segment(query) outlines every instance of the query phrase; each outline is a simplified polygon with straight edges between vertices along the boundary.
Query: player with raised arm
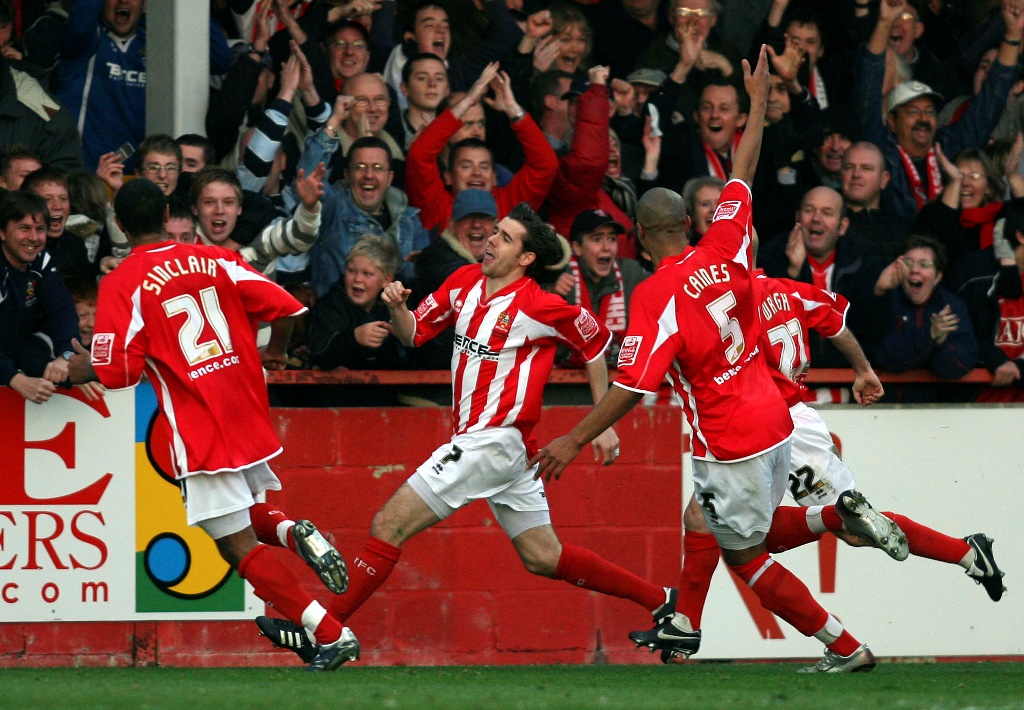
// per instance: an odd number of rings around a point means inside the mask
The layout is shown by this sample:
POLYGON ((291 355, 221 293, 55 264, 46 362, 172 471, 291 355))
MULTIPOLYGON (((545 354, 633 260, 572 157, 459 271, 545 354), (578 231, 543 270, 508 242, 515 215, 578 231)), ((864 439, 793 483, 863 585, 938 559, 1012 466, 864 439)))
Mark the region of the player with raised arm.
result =
MULTIPOLYGON (((589 312, 541 289, 533 277, 563 257, 557 235, 523 202, 498 223, 488 240, 481 262, 459 268, 412 313, 405 303, 411 291, 400 282, 389 283, 381 297, 390 310, 392 330, 405 345, 419 346, 451 325, 455 331, 452 370, 454 435, 425 461, 372 518, 369 540, 351 566, 351 587, 346 595, 334 598, 329 611, 344 622, 384 583, 398 562, 404 542, 417 533, 429 528, 475 500, 485 499, 529 572, 636 602, 662 620, 674 610, 666 604, 669 590, 653 584, 583 548, 561 542, 553 529, 545 490, 528 461, 537 450, 532 432, 541 412, 543 390, 552 369, 557 345, 566 345, 579 352, 585 363, 595 403, 607 392, 608 373, 603 354, 611 339, 610 332, 589 312)), ((610 427, 594 433, 595 455, 609 465, 618 457, 619 439, 610 427)), ((294 635, 268 635, 275 644, 301 652, 294 635)))
MULTIPOLYGON (((748 584, 764 606, 807 636, 814 636, 827 645, 825 658, 809 670, 840 672, 872 669, 876 662, 868 647, 855 639, 836 618, 818 604, 803 583, 768 554, 765 540, 788 480, 792 422, 758 345, 761 331, 752 276, 753 240, 750 187, 760 149, 768 84, 768 59, 762 46, 755 71, 743 60, 744 83, 750 98, 749 120, 734 157, 733 177, 724 188, 712 223, 697 247, 687 249, 685 208, 681 196, 664 189, 651 190, 637 203, 638 237, 657 267, 655 274, 637 286, 631 304, 630 325, 619 356, 620 376, 599 403, 571 432, 550 442, 534 458, 540 476, 557 478, 587 442, 618 420, 647 393, 656 391, 666 374, 681 399, 691 428, 695 492, 705 519, 731 569, 748 584)), ((638 641, 646 644, 654 638, 663 650, 686 652, 699 638, 681 614, 673 614, 638 641)))
POLYGON ((257 595, 312 635, 309 670, 331 670, 360 655, 358 639, 300 586, 299 582, 268 548, 268 544, 288 546, 308 563, 334 593, 343 592, 348 580, 343 559, 308 520, 293 523, 271 506, 254 502, 256 495, 282 487, 267 462, 282 451, 269 417, 269 402, 261 359, 255 340, 256 320, 276 322, 268 357, 289 338, 292 317, 307 310, 287 292, 245 264, 237 254, 218 247, 173 243, 164 234, 166 199, 158 186, 147 180, 133 180, 120 189, 115 199, 115 214, 133 247, 129 257, 101 281, 91 355, 76 341, 68 372, 74 384, 98 380, 109 390, 134 387, 146 372, 170 427, 172 461, 183 492, 188 524, 200 527, 213 538, 222 557, 253 587, 257 595))
MULTIPOLYGON (((831 341, 847 359, 856 374, 853 390, 856 401, 865 407, 879 400, 884 390, 853 333, 844 325, 849 304, 843 296, 807 283, 767 277, 759 269, 755 274, 758 308, 764 329, 761 344, 777 387, 789 406, 794 428, 789 474, 789 494, 801 508, 778 507, 766 542, 770 553, 782 552, 817 540, 826 532, 832 532, 853 546, 877 543, 856 533, 859 524, 878 527, 876 538, 884 537, 887 527, 891 544, 882 549, 899 561, 909 554, 963 566, 968 576, 983 586, 993 602, 999 600, 1003 594, 1002 573, 993 559, 992 540, 980 532, 962 539, 951 537, 899 514, 886 511, 877 516, 855 488, 854 475, 838 455, 826 424, 817 411, 806 405, 804 380, 810 363, 808 328, 831 341)), ((686 616, 692 629, 700 629, 703 609, 713 574, 718 565, 719 550, 694 497, 684 513, 684 563, 681 571, 677 612, 686 616)), ((667 663, 676 653, 664 649, 661 657, 667 663)))

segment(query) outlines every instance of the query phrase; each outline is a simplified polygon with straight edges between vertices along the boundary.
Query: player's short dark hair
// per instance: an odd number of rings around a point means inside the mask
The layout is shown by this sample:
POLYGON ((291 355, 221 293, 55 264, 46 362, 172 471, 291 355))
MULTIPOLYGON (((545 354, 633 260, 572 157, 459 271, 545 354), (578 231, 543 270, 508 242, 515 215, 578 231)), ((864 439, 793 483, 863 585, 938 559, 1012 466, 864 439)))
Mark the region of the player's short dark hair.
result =
POLYGON ((912 234, 905 239, 901 246, 900 254, 903 255, 912 249, 923 248, 931 249, 935 256, 935 267, 937 272, 944 274, 948 264, 948 258, 945 246, 934 238, 926 235, 916 234, 912 234))
POLYGON ((26 176, 20 189, 34 192, 38 188, 46 184, 55 184, 60 185, 67 189, 67 182, 65 173, 51 166, 43 165, 42 167, 26 176))
POLYGON ((136 179, 127 182, 120 189, 115 197, 114 206, 116 215, 127 234, 134 237, 164 233, 164 221, 167 205, 167 200, 161 189, 154 183, 148 180, 136 179))
POLYGON ((48 222, 49 214, 45 199, 35 193, 24 190, 17 190, 6 193, 0 200, 0 229, 6 229, 9 223, 19 221, 27 216, 40 216, 44 222, 48 222))
POLYGON ((176 139, 177 146, 187 146, 199 148, 203 151, 204 164, 211 164, 214 159, 214 145, 210 139, 200 134, 194 133, 188 133, 180 136, 176 139))
POLYGON ((563 257, 563 249, 554 229, 540 218, 527 202, 521 202, 508 213, 507 218, 520 223, 527 230, 523 238, 523 252, 533 252, 536 257, 533 263, 526 269, 526 274, 535 279, 543 277, 547 265, 558 263, 563 257))
POLYGON ((447 75, 447 67, 444 60, 436 54, 428 52, 418 52, 409 57, 402 68, 401 77, 402 84, 407 84, 414 69, 414 65, 419 62, 427 60, 433 60, 439 62, 444 67, 447 75))
POLYGON ((352 143, 346 156, 346 169, 350 168, 354 154, 359 149, 373 148, 383 150, 387 156, 389 170, 391 165, 392 157, 390 149, 387 143, 383 140, 374 136, 365 136, 357 139, 352 143))
POLYGON ((145 138, 139 146, 137 152, 140 169, 143 168, 141 164, 149 152, 175 156, 180 166, 182 159, 182 154, 180 146, 172 136, 165 134, 153 134, 145 138))
POLYGON ((215 166, 208 166, 193 174, 190 187, 190 202, 192 206, 197 206, 202 192, 208 185, 219 182, 227 184, 234 188, 240 203, 243 197, 241 184, 237 176, 234 172, 215 166))
POLYGON ((454 163, 458 160, 459 153, 464 149, 480 148, 486 150, 493 161, 493 152, 489 146, 483 141, 477 138, 470 137, 461 140, 452 145, 449 152, 449 171, 454 163))

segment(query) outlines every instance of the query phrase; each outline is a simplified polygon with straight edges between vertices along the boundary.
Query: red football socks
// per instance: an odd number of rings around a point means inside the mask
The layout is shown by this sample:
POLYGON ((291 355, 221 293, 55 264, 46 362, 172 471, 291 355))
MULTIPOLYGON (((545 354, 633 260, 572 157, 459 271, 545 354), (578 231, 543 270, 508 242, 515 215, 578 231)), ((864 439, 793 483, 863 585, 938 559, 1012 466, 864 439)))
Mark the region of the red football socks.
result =
POLYGON ((628 571, 613 564, 592 551, 564 543, 554 578, 565 581, 572 585, 633 601, 650 611, 654 610, 666 601, 664 589, 649 582, 628 571))
POLYGON ((679 591, 676 610, 682 613, 689 619, 692 629, 696 630, 700 629, 702 614, 713 575, 717 567, 720 554, 718 543, 711 533, 688 531, 684 533, 683 543, 684 557, 679 583, 679 591))
MULTIPOLYGON (((749 563, 732 567, 738 576, 749 584, 765 608, 784 620, 806 636, 814 636, 823 630, 829 620, 829 613, 818 604, 804 584, 794 575, 764 552, 749 563)), ((839 626, 838 638, 827 646, 834 652, 844 656, 852 654, 861 644, 839 626)))
POLYGON ((286 546, 293 551, 296 550, 294 540, 290 534, 283 535, 285 539, 283 543, 278 532, 281 523, 295 523, 285 513, 270 504, 264 503, 254 503, 250 510, 250 521, 259 541, 267 545, 280 546, 286 546))
POLYGON ((971 549, 969 544, 963 539, 951 537, 914 521, 900 514, 884 511, 883 515, 896 522, 906 535, 909 546, 910 554, 917 556, 958 565, 971 549))
MULTIPOLYGON (((257 596, 289 620, 302 625, 304 612, 312 605, 320 605, 308 593, 304 591, 296 578, 274 555, 266 545, 259 544, 241 560, 237 569, 238 574, 252 585, 257 596)), ((318 643, 332 643, 340 637, 342 627, 338 620, 328 615, 323 617, 316 629, 315 633, 318 643)))
POLYGON ((385 582, 393 570, 401 555, 401 548, 374 537, 369 537, 366 542, 363 551, 348 564, 349 586, 346 594, 333 596, 329 606, 330 613, 343 623, 385 582))
MULTIPOLYGON (((775 511, 770 529, 766 538, 766 543, 769 553, 777 553, 796 548, 817 540, 821 537, 821 533, 812 532, 808 526, 805 508, 789 506, 780 506, 775 511)), ((827 508, 832 513, 838 520, 838 515, 833 508, 827 508)), ((825 517, 825 508, 822 512, 823 520, 825 517)))

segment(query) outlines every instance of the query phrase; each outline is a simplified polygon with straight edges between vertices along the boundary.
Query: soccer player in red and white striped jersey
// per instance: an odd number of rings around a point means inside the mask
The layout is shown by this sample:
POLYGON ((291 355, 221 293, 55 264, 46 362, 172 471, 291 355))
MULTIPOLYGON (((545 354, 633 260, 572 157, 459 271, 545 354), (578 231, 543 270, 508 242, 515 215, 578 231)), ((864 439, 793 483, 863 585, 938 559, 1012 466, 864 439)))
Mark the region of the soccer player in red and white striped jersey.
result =
MULTIPOLYGON (((347 594, 334 598, 329 611, 343 622, 387 579, 399 559, 403 542, 475 500, 486 499, 528 571, 587 589, 632 600, 652 612, 665 604, 667 591, 583 548, 560 542, 552 526, 545 489, 527 462, 537 449, 531 432, 540 414, 543 388, 550 374, 558 343, 578 351, 585 363, 595 402, 607 391, 608 374, 603 354, 610 341, 610 332, 587 311, 541 289, 532 276, 561 259, 561 247, 555 233, 523 202, 502 219, 489 239, 481 262, 458 270, 413 313, 405 304, 410 292, 400 281, 388 285, 381 296, 391 312, 391 327, 402 342, 418 346, 452 324, 456 333, 452 358, 454 436, 435 451, 381 508, 373 519, 368 540, 350 568, 351 580, 347 594)), ((595 454, 609 464, 618 456, 618 438, 610 428, 595 435, 595 454)))

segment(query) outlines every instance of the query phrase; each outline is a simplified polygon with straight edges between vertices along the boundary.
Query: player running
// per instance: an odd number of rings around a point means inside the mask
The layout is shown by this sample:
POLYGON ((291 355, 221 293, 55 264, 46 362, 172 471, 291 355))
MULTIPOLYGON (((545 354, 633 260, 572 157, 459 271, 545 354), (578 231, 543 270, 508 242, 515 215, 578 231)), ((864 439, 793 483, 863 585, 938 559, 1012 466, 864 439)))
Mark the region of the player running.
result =
MULTIPOLYGON (((533 277, 561 259, 562 251, 555 233, 523 202, 499 222, 488 241, 481 263, 459 268, 412 313, 405 303, 411 291, 396 281, 386 287, 381 297, 390 310, 392 330, 405 345, 420 346, 450 325, 455 329, 452 369, 454 437, 431 455, 374 516, 366 544, 352 565, 350 590, 332 601, 329 611, 344 623, 385 581, 399 560, 403 544, 416 533, 429 528, 475 500, 485 499, 529 572, 636 602, 664 621, 675 609, 667 603, 670 590, 650 583, 586 549, 559 541, 552 524, 545 490, 528 461, 537 450, 532 432, 541 412, 543 389, 552 369, 557 345, 568 345, 584 360, 595 403, 607 392, 608 373, 603 355, 612 334, 587 311, 541 289, 533 277)), ((594 434, 596 453, 609 465, 619 454, 618 437, 609 426, 594 434)), ((287 628, 267 629, 260 619, 257 623, 274 644, 304 653, 303 637, 286 633, 287 628)))
POLYGON ((257 595, 314 637, 309 670, 331 670, 360 655, 357 637, 300 587, 297 579, 270 551, 267 544, 287 546, 302 557, 334 593, 344 592, 348 577, 342 558, 308 520, 293 523, 269 505, 255 503, 255 495, 282 487, 267 462, 282 451, 271 424, 265 377, 255 341, 255 320, 280 322, 273 342, 287 343, 292 317, 307 310, 284 290, 244 264, 236 255, 222 248, 171 243, 164 232, 166 198, 150 180, 132 180, 115 197, 115 214, 133 247, 129 257, 101 281, 91 355, 78 342, 68 370, 74 384, 98 379, 109 390, 134 387, 145 371, 153 385, 162 411, 170 425, 173 464, 182 488, 188 524, 200 527, 213 538, 221 555, 252 586, 257 595))
MULTIPOLYGON (((658 271, 636 288, 631 304, 630 325, 619 356, 620 376, 603 399, 570 433, 552 441, 533 458, 539 465, 538 475, 557 478, 585 444, 628 412, 647 393, 656 391, 666 374, 682 402, 691 427, 695 492, 704 517, 728 564, 753 590, 764 606, 803 633, 826 643, 829 670, 869 670, 876 665, 873 654, 812 598, 807 586, 768 554, 765 540, 787 482, 792 422, 758 346, 761 331, 752 276, 751 181, 755 171, 762 135, 768 80, 767 50, 762 46, 755 71, 743 60, 744 81, 751 101, 748 122, 735 155, 732 179, 724 188, 713 222, 697 247, 687 251, 685 208, 679 195, 663 189, 650 190, 638 203, 638 235, 658 271)), ((676 634, 671 619, 655 623, 654 636, 676 634)))
MULTIPOLYGON (((777 553, 818 540, 826 532, 832 532, 853 546, 874 544, 871 540, 843 528, 844 519, 863 520, 879 529, 882 537, 893 520, 888 537, 894 543, 883 549, 898 561, 910 554, 958 565, 984 589, 993 601, 999 601, 1004 590, 1002 574, 992 555, 992 540, 980 532, 959 540, 890 511, 877 516, 856 489, 853 473, 839 457, 826 424, 817 411, 806 404, 804 379, 810 363, 808 328, 831 341, 849 362, 857 377, 852 387, 856 401, 866 406, 881 398, 883 388, 854 335, 844 326, 849 302, 842 296, 808 283, 767 277, 759 269, 754 273, 759 312, 763 326, 761 341, 775 383, 788 404, 794 427, 787 493, 804 509, 778 507, 767 540, 768 552, 777 553)), ((684 562, 681 574, 677 612, 686 618, 675 620, 689 642, 681 650, 663 649, 661 658, 666 662, 676 655, 693 655, 699 642, 702 612, 720 553, 693 497, 684 513, 684 562)), ((663 646, 642 635, 652 650, 663 646)))

